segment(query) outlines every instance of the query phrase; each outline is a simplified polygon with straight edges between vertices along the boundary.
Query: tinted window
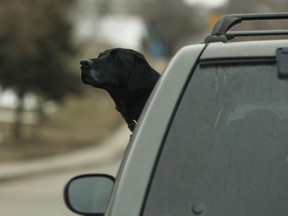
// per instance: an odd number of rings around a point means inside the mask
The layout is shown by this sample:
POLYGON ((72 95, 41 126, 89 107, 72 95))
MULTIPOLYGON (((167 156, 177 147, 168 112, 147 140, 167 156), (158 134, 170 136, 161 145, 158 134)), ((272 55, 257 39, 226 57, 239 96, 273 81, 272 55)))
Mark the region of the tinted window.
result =
POLYGON ((239 64, 198 67, 188 85, 178 108, 164 144, 153 178, 144 208, 144 215, 193 215, 193 211, 200 213, 205 210, 205 215, 235 216, 252 215, 270 216, 275 215, 286 215, 288 211, 288 111, 288 81, 278 79, 276 65, 272 64, 244 65, 239 64))

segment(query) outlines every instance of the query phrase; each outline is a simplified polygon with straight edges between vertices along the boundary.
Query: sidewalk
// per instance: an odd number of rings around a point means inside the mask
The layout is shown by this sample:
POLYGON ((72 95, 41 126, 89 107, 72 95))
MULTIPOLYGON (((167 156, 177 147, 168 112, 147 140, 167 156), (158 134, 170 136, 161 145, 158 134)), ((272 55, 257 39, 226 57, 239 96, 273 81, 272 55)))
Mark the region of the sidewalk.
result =
POLYGON ((127 144, 128 144, 130 133, 126 125, 122 125, 109 137, 101 143, 97 144, 96 146, 83 149, 73 152, 56 156, 39 159, 35 159, 27 161, 13 162, 0 164, 0 183, 21 178, 35 175, 39 175, 45 173, 60 171, 66 169, 79 169, 82 167, 95 164, 107 163, 123 153, 127 144))

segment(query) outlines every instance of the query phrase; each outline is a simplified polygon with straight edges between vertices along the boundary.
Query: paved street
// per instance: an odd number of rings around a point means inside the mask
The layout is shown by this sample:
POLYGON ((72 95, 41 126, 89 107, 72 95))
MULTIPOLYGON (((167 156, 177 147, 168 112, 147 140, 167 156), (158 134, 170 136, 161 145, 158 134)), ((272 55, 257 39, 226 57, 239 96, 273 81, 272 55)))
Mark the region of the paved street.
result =
POLYGON ((121 158, 119 157, 118 159, 103 166, 90 168, 76 171, 65 171, 65 172, 29 178, 19 181, 14 181, 10 183, 4 183, 0 185, 0 215, 7 216, 54 216, 70 216, 75 215, 67 209, 63 201, 63 188, 67 181, 72 177, 79 174, 92 173, 108 173, 114 175, 117 173, 118 168, 121 158))
POLYGON ((124 150, 128 142, 130 133, 125 125, 118 130, 110 137, 101 144, 94 147, 58 157, 36 161, 32 161, 25 163, 0 165, 0 189, 0 216, 71 216, 75 215, 66 208, 63 199, 63 189, 68 180, 75 175, 90 173, 103 173, 110 174, 115 176, 117 172, 122 159, 124 150))

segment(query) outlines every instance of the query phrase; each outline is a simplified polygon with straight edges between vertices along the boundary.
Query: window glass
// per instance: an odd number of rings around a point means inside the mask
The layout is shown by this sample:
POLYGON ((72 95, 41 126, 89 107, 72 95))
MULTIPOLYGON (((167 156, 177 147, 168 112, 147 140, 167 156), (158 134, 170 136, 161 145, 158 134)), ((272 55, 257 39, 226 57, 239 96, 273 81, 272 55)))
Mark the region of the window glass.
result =
POLYGON ((152 180, 143 211, 145 215, 190 215, 197 214, 229 216, 258 215, 264 216, 279 215, 286 215, 288 211, 288 81, 278 79, 276 65, 263 63, 245 65, 239 63, 237 64, 198 67, 194 73, 186 89, 168 133, 152 180))

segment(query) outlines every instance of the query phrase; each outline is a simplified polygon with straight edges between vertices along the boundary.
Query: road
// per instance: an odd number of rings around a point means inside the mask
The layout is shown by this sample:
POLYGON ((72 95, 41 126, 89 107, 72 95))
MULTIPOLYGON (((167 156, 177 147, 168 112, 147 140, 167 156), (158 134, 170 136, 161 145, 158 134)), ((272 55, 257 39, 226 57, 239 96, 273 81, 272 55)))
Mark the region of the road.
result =
POLYGON ((69 211, 66 207, 63 200, 63 188, 67 181, 72 177, 79 174, 92 173, 107 173, 113 175, 117 173, 122 158, 120 155, 118 158, 104 165, 97 167, 97 165, 79 170, 65 170, 60 173, 56 173, 38 176, 5 183, 0 185, 0 215, 3 216, 73 216, 77 215, 69 211))
POLYGON ((30 161, 7 165, 0 165, 0 185, 0 216, 71 216, 76 215, 66 208, 63 198, 63 190, 65 185, 69 179, 77 175, 91 173, 103 173, 115 176, 119 168, 126 147, 129 140, 130 132, 125 124, 124 124, 110 136, 97 145, 90 148, 83 149, 73 153, 45 159, 44 158, 37 161, 30 161), (8 176, 9 181, 2 181, 8 176))

